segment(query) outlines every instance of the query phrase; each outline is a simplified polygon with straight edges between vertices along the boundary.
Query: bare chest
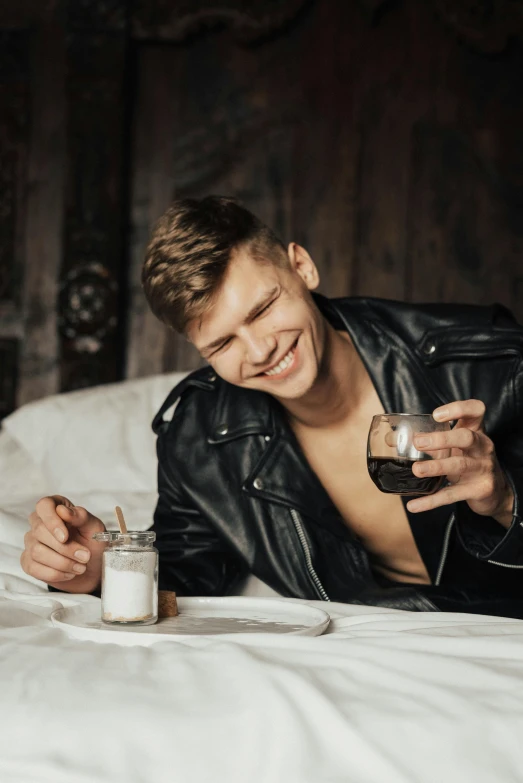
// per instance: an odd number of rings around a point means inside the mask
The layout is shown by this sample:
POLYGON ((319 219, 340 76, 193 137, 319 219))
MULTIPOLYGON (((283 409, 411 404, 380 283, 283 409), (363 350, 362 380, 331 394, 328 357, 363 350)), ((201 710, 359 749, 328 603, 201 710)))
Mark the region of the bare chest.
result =
POLYGON ((376 570, 397 581, 429 583, 429 578, 416 546, 400 496, 381 493, 370 479, 367 468, 366 450, 367 426, 346 428, 340 432, 296 432, 297 436, 307 459, 348 527, 359 537, 365 547, 376 570))

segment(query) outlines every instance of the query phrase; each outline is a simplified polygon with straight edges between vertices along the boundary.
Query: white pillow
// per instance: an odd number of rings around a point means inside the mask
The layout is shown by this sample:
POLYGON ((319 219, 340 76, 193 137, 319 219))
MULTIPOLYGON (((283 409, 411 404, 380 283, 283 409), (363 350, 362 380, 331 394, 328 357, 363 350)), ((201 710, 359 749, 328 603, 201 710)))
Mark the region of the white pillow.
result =
POLYGON ((31 495, 40 496, 46 492, 46 486, 45 479, 39 467, 16 440, 6 431, 0 431, 0 504, 5 498, 24 497, 31 495))
POLYGON ((154 492, 156 488, 156 438, 151 429, 152 419, 168 393, 187 373, 183 372, 155 376, 96 387, 89 389, 47 397, 24 406, 2 421, 3 427, 23 448, 42 472, 47 486, 55 493, 101 491, 154 492))

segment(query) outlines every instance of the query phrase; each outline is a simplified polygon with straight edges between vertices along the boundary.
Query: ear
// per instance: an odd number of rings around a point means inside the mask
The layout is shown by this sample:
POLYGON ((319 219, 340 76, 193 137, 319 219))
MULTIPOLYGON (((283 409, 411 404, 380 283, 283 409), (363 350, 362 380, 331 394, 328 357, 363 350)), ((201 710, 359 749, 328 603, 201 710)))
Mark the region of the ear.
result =
POLYGON ((318 287, 320 280, 319 274, 317 268, 308 252, 301 246, 294 242, 288 244, 288 254, 291 267, 293 271, 299 275, 309 290, 314 290, 318 287))

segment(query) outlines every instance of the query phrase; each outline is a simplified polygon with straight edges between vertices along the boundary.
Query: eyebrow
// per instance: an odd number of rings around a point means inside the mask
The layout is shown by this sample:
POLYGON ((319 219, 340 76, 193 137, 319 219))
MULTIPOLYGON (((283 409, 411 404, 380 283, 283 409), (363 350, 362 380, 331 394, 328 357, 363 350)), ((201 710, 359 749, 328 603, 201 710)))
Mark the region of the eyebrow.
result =
MULTIPOLYGON (((279 286, 275 286, 259 301, 251 307, 242 324, 251 323, 259 313, 261 311, 268 305, 271 299, 281 290, 279 286)), ((199 349, 200 353, 204 354, 216 348, 228 340, 233 335, 226 335, 216 339, 199 349)))

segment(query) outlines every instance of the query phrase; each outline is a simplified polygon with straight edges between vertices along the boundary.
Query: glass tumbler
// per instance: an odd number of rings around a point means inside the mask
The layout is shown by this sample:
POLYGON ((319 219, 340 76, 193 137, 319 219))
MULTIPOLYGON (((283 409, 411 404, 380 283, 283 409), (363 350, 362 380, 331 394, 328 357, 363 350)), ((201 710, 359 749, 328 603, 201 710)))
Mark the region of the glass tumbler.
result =
POLYGON ((148 625, 156 623, 158 616, 158 551, 153 545, 156 535, 153 531, 143 532, 109 532, 97 533, 92 537, 98 541, 108 543, 103 555, 102 570, 102 621, 109 624, 148 625))
POLYGON ((435 459, 442 459, 450 456, 450 448, 429 452, 417 451, 413 441, 414 435, 450 430, 450 422, 436 422, 431 414, 386 413, 372 417, 368 439, 367 460, 368 470, 371 478, 381 492, 410 496, 430 495, 439 490, 445 481, 445 476, 432 476, 418 477, 412 471, 414 462, 435 459))

